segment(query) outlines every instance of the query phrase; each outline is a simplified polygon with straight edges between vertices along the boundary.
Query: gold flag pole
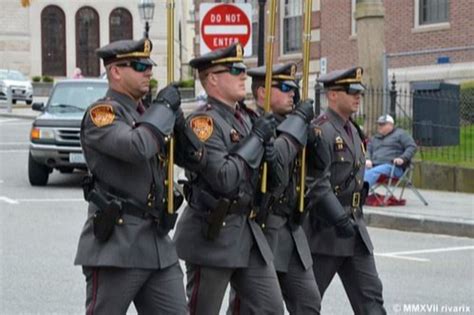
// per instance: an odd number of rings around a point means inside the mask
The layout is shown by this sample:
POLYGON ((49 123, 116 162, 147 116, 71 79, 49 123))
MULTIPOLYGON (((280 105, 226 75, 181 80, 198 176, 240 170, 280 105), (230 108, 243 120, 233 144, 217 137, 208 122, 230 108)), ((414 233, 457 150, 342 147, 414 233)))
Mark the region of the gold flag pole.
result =
MULTIPOLYGON (((174 20, 175 0, 167 0, 167 83, 169 84, 174 81, 174 20)), ((167 186, 167 210, 168 214, 173 214, 174 210, 174 137, 170 135, 168 145, 168 159, 167 180, 164 182, 167 186)))
MULTIPOLYGON (((311 31, 312 0, 306 0, 304 10, 304 19, 303 42, 303 69, 302 98, 303 100, 308 98, 309 74, 310 49, 311 31)), ((300 181, 297 190, 299 190, 299 194, 298 211, 303 214, 304 210, 304 199, 305 191, 306 169, 306 147, 303 148, 300 154, 300 181)))
MULTIPOLYGON (((273 60, 273 49, 275 37, 275 26, 276 4, 276 0, 271 0, 269 6, 270 6, 269 19, 269 31, 267 39, 266 48, 266 56, 265 60, 266 64, 265 89, 265 93, 264 112, 270 112, 271 96, 272 72, 273 60)), ((267 164, 268 163, 264 162, 262 171, 261 192, 266 194, 267 190, 267 177, 268 169, 267 164)))

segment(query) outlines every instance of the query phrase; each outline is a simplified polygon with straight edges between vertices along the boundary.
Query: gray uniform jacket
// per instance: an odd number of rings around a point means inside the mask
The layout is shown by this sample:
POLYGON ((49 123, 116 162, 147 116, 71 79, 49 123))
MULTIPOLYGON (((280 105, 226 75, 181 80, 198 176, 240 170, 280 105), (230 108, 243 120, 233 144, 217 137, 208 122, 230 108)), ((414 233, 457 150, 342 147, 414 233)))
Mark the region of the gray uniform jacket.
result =
POLYGON ((252 247, 256 246, 266 264, 271 263, 273 256, 260 226, 246 215, 235 213, 227 215, 217 238, 209 241, 205 236, 208 226, 207 217, 212 210, 203 201, 202 193, 211 195, 218 201, 222 196, 235 203, 244 212, 249 212, 253 205, 254 196, 257 189, 259 170, 249 168, 245 162, 239 157, 230 153, 231 149, 250 133, 252 125, 251 117, 247 114, 242 114, 243 124, 234 116, 234 109, 209 96, 207 105, 190 115, 187 120, 192 124, 193 118, 202 117, 208 120, 212 128, 212 132, 204 142, 207 152, 207 162, 205 167, 199 171, 188 175, 190 182, 189 191, 186 195, 188 204, 177 224, 174 240, 175 240, 179 257, 189 263, 206 266, 235 268, 248 267, 249 257, 252 247))
MULTIPOLYGON (((297 206, 298 195, 296 191, 296 187, 299 176, 299 168, 295 167, 297 154, 301 148, 299 144, 289 136, 281 133, 276 139, 274 145, 278 153, 279 163, 283 165, 285 174, 288 174, 287 179, 289 181, 280 187, 273 190, 275 199, 271 206, 270 213, 265 224, 264 232, 273 253, 275 269, 279 272, 287 272, 293 252, 295 251, 302 265, 305 270, 312 266, 312 260, 306 236, 300 224, 296 225, 292 222, 297 206)), ((280 123, 285 118, 274 114, 276 120, 280 123)))
POLYGON ((368 144, 367 156, 372 162, 375 165, 390 163, 396 158, 401 158, 406 162, 410 162, 416 152, 416 144, 412 137, 405 131, 395 127, 390 133, 384 136, 380 134, 375 135, 368 144))
MULTIPOLYGON (((130 98, 113 90, 108 90, 105 99, 97 102, 89 107, 82 121, 81 136, 81 143, 86 160, 91 173, 104 183, 122 191, 132 198, 145 204, 153 182, 153 176, 157 182, 155 187, 156 200, 162 200, 163 190, 164 170, 158 165, 157 154, 160 150, 159 142, 149 129, 143 126, 135 127, 135 122, 139 117, 137 110, 137 104, 130 98), (112 107, 113 119, 109 124, 98 127, 92 118, 91 111, 94 107, 101 104, 112 107)), ((176 263, 178 259, 174 245, 169 236, 159 237, 157 233, 156 223, 149 219, 144 219, 123 213, 123 225, 116 224, 110 239, 104 243, 98 242, 93 233, 93 217, 98 207, 90 202, 86 222, 80 237, 75 261, 75 265, 92 266, 108 266, 128 268, 147 268, 154 269, 165 268, 176 263)))
POLYGON ((313 131, 319 135, 321 141, 317 147, 308 147, 308 185, 307 198, 319 199, 329 194, 335 195, 348 214, 356 221, 358 233, 353 237, 341 238, 336 233, 336 228, 321 220, 318 211, 331 211, 331 209, 311 209, 309 217, 309 224, 305 227, 309 241, 309 245, 312 253, 339 256, 354 256, 359 237, 361 237, 368 251, 372 253, 373 247, 361 211, 361 207, 352 207, 350 203, 352 199, 352 195, 361 191, 363 187, 363 179, 365 167, 365 161, 363 144, 354 125, 350 123, 352 138, 344 129, 345 121, 336 113, 329 108, 326 113, 317 118, 313 123, 313 131), (349 183, 345 184, 352 171, 357 171, 349 183), (344 187, 340 192, 337 187, 344 187))

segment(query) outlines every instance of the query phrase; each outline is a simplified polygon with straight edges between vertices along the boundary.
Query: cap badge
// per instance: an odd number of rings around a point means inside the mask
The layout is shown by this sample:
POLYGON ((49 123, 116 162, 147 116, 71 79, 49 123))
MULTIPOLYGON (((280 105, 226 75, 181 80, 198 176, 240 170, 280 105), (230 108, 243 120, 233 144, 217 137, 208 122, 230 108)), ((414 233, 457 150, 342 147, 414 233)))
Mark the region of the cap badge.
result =
POLYGON ((290 75, 293 77, 295 77, 296 73, 296 65, 293 64, 291 67, 291 70, 290 75))
POLYGON ((242 47, 240 44, 240 43, 236 45, 236 57, 239 58, 243 58, 243 54, 242 47))
POLYGON ((361 68, 357 68, 356 73, 356 78, 354 78, 358 81, 362 81, 362 70, 361 68))
POLYGON ((193 131, 200 140, 204 142, 212 135, 213 131, 213 121, 211 117, 205 116, 198 116, 191 119, 190 124, 193 131))
POLYGON ((144 41, 144 53, 148 53, 149 54, 151 50, 151 47, 150 42, 148 39, 144 41))

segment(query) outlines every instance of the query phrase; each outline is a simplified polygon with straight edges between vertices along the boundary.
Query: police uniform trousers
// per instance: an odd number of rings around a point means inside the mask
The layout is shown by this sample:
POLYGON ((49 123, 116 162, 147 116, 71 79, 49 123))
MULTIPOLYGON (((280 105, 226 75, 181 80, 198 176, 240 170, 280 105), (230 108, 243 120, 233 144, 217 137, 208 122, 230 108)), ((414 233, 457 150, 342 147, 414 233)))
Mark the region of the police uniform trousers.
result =
POLYGON ((281 291, 273 264, 265 264, 260 255, 255 245, 251 250, 248 268, 238 268, 212 267, 186 263, 187 275, 187 285, 186 290, 189 303, 189 311, 191 315, 218 315, 220 311, 221 306, 226 289, 229 282, 240 298, 239 300, 237 314, 271 314, 273 315, 284 314, 281 291))
POLYGON ((370 254, 358 233, 355 245, 354 256, 336 256, 313 253, 313 271, 322 297, 336 273, 339 275, 355 315, 374 315, 387 314, 383 306, 382 283, 378 275, 373 254, 370 254))
POLYGON ((151 269, 104 267, 83 267, 83 272, 86 278, 86 315, 105 314, 126 314, 131 302, 133 302, 139 314, 180 314, 178 315, 187 314, 187 309, 186 300, 184 294, 183 274, 178 263, 163 269, 151 269))

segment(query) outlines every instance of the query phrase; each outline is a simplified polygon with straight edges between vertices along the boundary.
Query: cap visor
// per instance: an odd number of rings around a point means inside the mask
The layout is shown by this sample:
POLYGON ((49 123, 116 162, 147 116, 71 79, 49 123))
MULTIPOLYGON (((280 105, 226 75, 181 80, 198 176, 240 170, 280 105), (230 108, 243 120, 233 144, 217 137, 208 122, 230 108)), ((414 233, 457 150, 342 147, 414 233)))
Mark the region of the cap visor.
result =
POLYGON ((138 61, 145 64, 153 66, 156 66, 156 64, 152 59, 148 58, 143 58, 145 59, 139 59, 138 61))
POLYGON ((283 81, 283 83, 296 89, 300 88, 299 87, 298 85, 295 81, 289 80, 285 80, 287 81, 283 81))
POLYGON ((247 69, 246 65, 243 63, 232 63, 231 65, 236 68, 245 70, 246 69, 247 69))

